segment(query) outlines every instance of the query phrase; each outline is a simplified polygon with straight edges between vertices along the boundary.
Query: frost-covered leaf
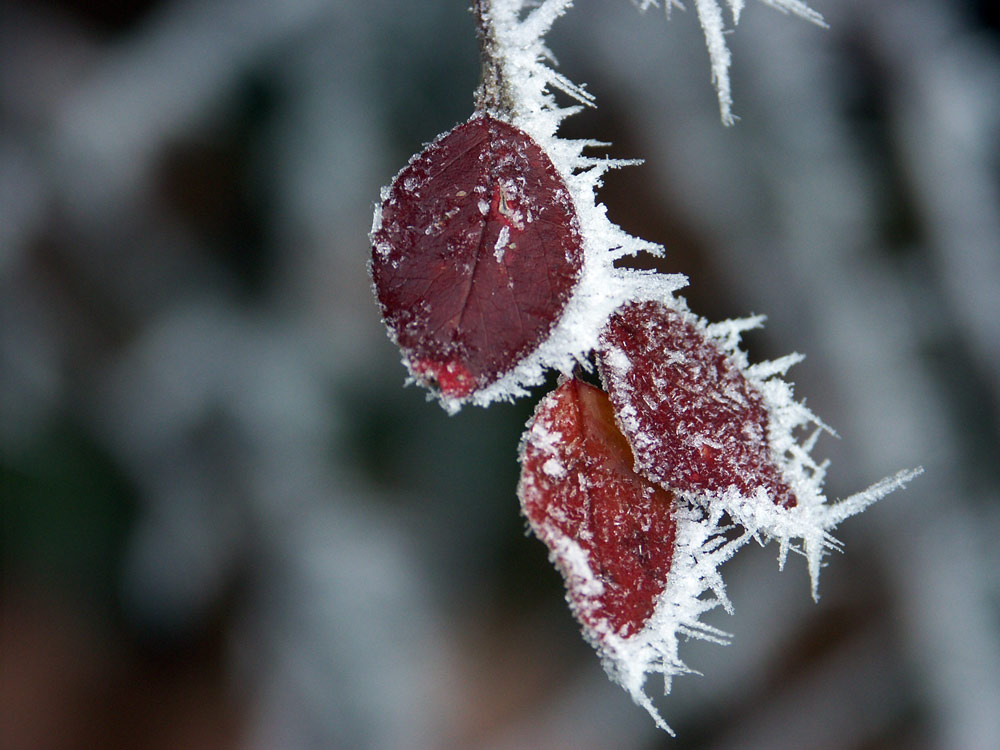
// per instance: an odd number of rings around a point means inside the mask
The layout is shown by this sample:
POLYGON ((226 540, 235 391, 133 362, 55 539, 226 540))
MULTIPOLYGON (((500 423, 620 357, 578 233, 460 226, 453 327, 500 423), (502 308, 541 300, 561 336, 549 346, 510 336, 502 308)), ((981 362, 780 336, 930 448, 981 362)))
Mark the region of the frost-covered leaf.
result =
POLYGON ((602 391, 575 378, 564 382, 540 404, 524 438, 519 496, 524 513, 536 535, 549 547, 553 560, 565 577, 570 605, 592 642, 599 643, 611 634, 626 638, 640 631, 652 613, 656 599, 666 585, 674 549, 673 496, 634 471, 630 446, 616 425, 610 401, 602 391))
POLYGON ((409 369, 419 382, 438 389, 444 399, 457 403, 501 378, 543 342, 562 313, 580 273, 583 253, 579 225, 570 195, 548 156, 523 131, 488 115, 477 115, 434 141, 399 173, 385 194, 373 228, 372 278, 386 325, 402 350, 409 369))
POLYGON ((692 315, 673 310, 656 301, 632 302, 617 310, 602 333, 598 361, 600 371, 616 409, 620 425, 635 451, 637 469, 653 480, 676 491, 720 495, 733 486, 742 497, 752 497, 762 487, 773 502, 785 508, 793 507, 797 500, 772 453, 769 437, 769 415, 760 392, 750 383, 733 357, 721 349, 692 315))
POLYGON ((761 541, 776 540, 779 545, 779 565, 783 565, 789 551, 801 552, 807 560, 815 598, 823 554, 840 546, 831 533, 838 524, 922 473, 920 469, 901 472, 841 501, 830 503, 822 492, 826 463, 817 463, 810 454, 821 431, 828 430, 806 406, 793 398, 791 386, 779 376, 801 358, 795 355, 750 366, 738 345, 741 331, 759 325, 760 317, 709 325, 684 310, 673 309, 659 301, 647 299, 626 304, 613 315, 601 335, 597 364, 616 411, 618 422, 634 450, 637 471, 679 495, 707 509, 707 518, 716 522, 725 515, 761 541), (802 438, 795 437, 801 428, 807 431, 802 438))
POLYGON ((731 611, 718 568, 749 538, 748 533, 729 540, 716 520, 703 508, 683 502, 634 471, 631 448, 615 422, 612 405, 604 392, 576 379, 567 380, 540 403, 524 437, 521 450, 522 473, 519 490, 522 509, 534 533, 548 546, 551 559, 564 576, 570 607, 583 627, 584 636, 596 647, 606 672, 646 709, 661 728, 671 732, 644 689, 649 674, 663 674, 667 693, 673 676, 690 672, 678 655, 679 644, 694 637, 726 644, 728 635, 701 622, 702 614, 719 606, 731 611))

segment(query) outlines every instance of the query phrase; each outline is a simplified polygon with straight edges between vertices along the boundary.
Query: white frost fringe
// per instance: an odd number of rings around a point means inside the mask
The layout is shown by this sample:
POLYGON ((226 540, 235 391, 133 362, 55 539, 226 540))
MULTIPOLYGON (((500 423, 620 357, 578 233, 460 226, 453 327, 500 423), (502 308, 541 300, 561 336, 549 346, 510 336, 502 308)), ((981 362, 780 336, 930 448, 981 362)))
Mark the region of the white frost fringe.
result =
POLYGON ((662 246, 630 235, 607 219, 605 206, 597 202, 596 192, 606 171, 638 162, 586 156, 583 149, 605 145, 594 141, 561 139, 555 134, 562 120, 579 111, 582 106, 593 106, 593 96, 551 68, 552 56, 542 41, 554 21, 572 5, 572 0, 546 0, 528 12, 526 0, 492 0, 485 21, 490 24, 504 80, 509 89, 513 110, 494 113, 529 135, 549 157, 569 191, 579 222, 585 257, 580 278, 560 318, 546 340, 535 351, 494 384, 462 400, 439 396, 442 406, 452 414, 467 402, 482 406, 527 395, 527 388, 542 383, 549 367, 567 375, 578 365, 589 369, 589 354, 596 348, 598 334, 613 311, 642 290, 669 301, 674 291, 688 283, 682 274, 655 274, 613 268, 614 260, 645 251, 661 256, 662 246), (576 106, 560 107, 553 92, 562 91, 577 102, 576 106))
MULTIPOLYGON (((727 498, 708 507, 699 504, 683 505, 676 513, 675 551, 666 587, 659 597, 652 616, 640 632, 626 639, 612 634, 599 635, 584 627, 584 634, 598 652, 608 676, 625 689, 636 704, 646 709, 658 726, 671 734, 675 734, 659 713, 645 689, 647 676, 658 673, 664 676, 664 694, 670 693, 672 676, 697 672, 683 663, 678 652, 681 637, 701 639, 729 645, 730 635, 701 621, 702 615, 720 606, 730 614, 734 613, 718 568, 752 537, 764 542, 771 538, 779 541, 782 563, 794 539, 803 538, 815 598, 821 557, 827 548, 838 549, 840 544, 828 534, 838 523, 903 485, 922 471, 918 469, 898 473, 843 501, 833 504, 817 502, 789 510, 778 508, 765 496, 749 502, 741 498, 727 498), (741 535, 728 541, 725 533, 734 527, 721 525, 725 512, 741 526, 741 535)), ((594 578, 584 557, 574 561, 574 566, 585 568, 573 573, 584 578, 594 578)))
POLYGON ((728 541, 725 534, 730 527, 721 527, 717 518, 710 518, 704 509, 697 506, 681 506, 676 509, 675 549, 667 585, 658 598, 653 614, 640 632, 626 639, 613 634, 606 634, 600 639, 588 634, 588 639, 598 651, 605 670, 611 679, 625 689, 636 704, 646 709, 659 727, 673 735, 673 731, 658 712, 645 689, 646 676, 658 673, 664 676, 664 695, 669 694, 673 675, 698 673, 683 663, 678 652, 680 640, 694 638, 729 645, 730 635, 701 621, 702 615, 720 606, 729 613, 733 612, 719 569, 750 537, 747 533, 728 541))
POLYGON ((830 503, 822 492, 827 462, 817 463, 810 453, 822 431, 836 434, 803 404, 794 399, 792 385, 781 378, 790 367, 803 359, 801 354, 790 354, 776 360, 750 365, 746 353, 739 348, 741 333, 762 325, 764 316, 710 323, 688 313, 689 321, 703 330, 710 339, 735 362, 747 379, 762 394, 768 417, 768 442, 772 456, 796 497, 796 506, 790 509, 777 506, 762 487, 751 497, 745 497, 734 487, 720 494, 690 498, 709 508, 714 520, 725 514, 763 544, 772 540, 779 543, 779 568, 783 569, 789 550, 805 555, 807 560, 813 598, 818 599, 818 583, 823 555, 829 550, 840 550, 840 544, 831 534, 832 530, 845 519, 859 512, 922 473, 922 468, 903 471, 841 501, 830 503), (797 439, 796 433, 803 430, 807 433, 803 439, 797 439))
POLYGON ((677 656, 678 635, 728 643, 725 634, 700 622, 701 614, 720 605, 731 612, 718 568, 751 538, 763 544, 773 540, 779 544, 779 569, 783 569, 789 550, 806 556, 813 599, 818 599, 818 580, 825 552, 840 549, 840 544, 831 534, 838 524, 918 476, 923 469, 905 470, 841 501, 829 503, 822 491, 826 463, 819 464, 809 455, 822 431, 833 432, 803 404, 794 400, 792 386, 780 377, 803 356, 794 353, 773 361, 749 365, 746 353, 739 348, 742 332, 759 327, 765 318, 758 316, 710 324, 690 312, 682 299, 675 309, 728 356, 763 397, 768 416, 768 439, 772 457, 797 498, 796 507, 784 508, 776 505, 763 487, 747 498, 733 486, 723 493, 679 493, 686 502, 677 516, 677 542, 667 587, 659 598, 652 617, 640 633, 625 640, 610 634, 594 641, 608 674, 651 714, 659 727, 670 731, 643 688, 648 674, 663 673, 667 693, 672 675, 691 672, 677 656), (723 534, 732 527, 723 524, 736 524, 742 535, 727 542, 723 534), (800 441, 794 435, 804 428, 806 435, 800 441))

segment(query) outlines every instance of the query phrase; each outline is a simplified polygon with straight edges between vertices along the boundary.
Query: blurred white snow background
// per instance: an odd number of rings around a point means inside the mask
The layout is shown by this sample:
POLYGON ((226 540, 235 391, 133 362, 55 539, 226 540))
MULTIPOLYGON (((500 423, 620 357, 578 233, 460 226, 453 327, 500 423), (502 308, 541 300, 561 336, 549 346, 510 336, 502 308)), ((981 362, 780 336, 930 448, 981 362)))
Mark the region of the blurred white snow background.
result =
POLYGON ((692 643, 686 661, 705 675, 680 678, 660 708, 679 736, 672 741, 604 675, 564 605, 559 577, 517 515, 515 449, 532 400, 449 416, 411 387, 380 323, 364 265, 377 192, 421 145, 469 115, 479 68, 472 21, 463 3, 323 0, 5 0, 0 7, 0 468, 3 515, 0 686, 4 744, 12 748, 777 748, 989 750, 1000 746, 1000 241, 1000 33, 990 0, 815 0, 828 31, 750 3, 730 41, 736 127, 721 126, 701 32, 692 11, 638 13, 626 0, 581 0, 548 39, 563 72, 596 95, 599 108, 566 121, 564 133, 613 142, 610 155, 648 161, 608 176, 602 196, 614 221, 669 251, 661 269, 689 274, 691 308, 712 320, 765 312, 769 325, 747 341, 757 360, 799 350, 808 358, 790 372, 800 396, 841 435, 816 449, 831 458, 828 494, 841 498, 898 469, 923 464, 926 475, 841 528, 846 554, 831 558, 814 605, 802 559, 777 572, 774 548, 746 550, 724 568, 737 615, 713 621, 735 635, 732 647, 692 643))

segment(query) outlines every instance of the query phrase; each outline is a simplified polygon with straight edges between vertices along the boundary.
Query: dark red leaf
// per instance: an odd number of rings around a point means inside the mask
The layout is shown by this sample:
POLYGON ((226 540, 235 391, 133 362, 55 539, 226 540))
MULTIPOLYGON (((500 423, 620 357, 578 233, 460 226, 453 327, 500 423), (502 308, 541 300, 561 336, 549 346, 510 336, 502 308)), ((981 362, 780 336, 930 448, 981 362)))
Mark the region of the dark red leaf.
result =
POLYGON ((672 495, 634 472, 631 448, 616 425, 607 394, 576 379, 566 381, 541 402, 524 438, 519 494, 523 511, 536 535, 547 544, 566 581, 569 601, 577 617, 597 641, 611 632, 625 638, 639 631, 653 612, 657 596, 664 590, 672 562, 675 531, 672 495), (573 542, 584 553, 574 558, 573 542))
POLYGON ((772 455, 768 437, 769 416, 760 392, 748 381, 735 362, 689 320, 659 302, 632 302, 617 310, 602 333, 598 365, 623 431, 635 451, 637 471, 672 490, 720 493, 732 486, 748 498, 762 485, 776 504, 792 508, 797 502, 772 455))
POLYGON ((582 245, 575 211, 568 191, 547 155, 524 132, 488 116, 478 115, 436 140, 397 175, 381 208, 381 222, 373 234, 372 278, 384 318, 417 378, 452 398, 463 398, 497 380, 544 341, 566 305, 582 266, 582 245))

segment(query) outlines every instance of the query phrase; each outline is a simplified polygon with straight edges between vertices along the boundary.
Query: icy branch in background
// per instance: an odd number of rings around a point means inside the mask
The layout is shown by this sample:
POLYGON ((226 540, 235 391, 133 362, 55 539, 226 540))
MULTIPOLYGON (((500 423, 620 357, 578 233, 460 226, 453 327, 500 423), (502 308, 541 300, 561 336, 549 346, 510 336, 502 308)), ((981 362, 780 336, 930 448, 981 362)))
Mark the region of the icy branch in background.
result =
MULTIPOLYGON (((732 98, 729 71, 731 63, 731 55, 725 39, 726 32, 722 6, 719 0, 694 0, 695 8, 704 33, 710 59, 712 83, 716 87, 722 121, 728 126, 733 124, 736 118, 732 111, 732 98)), ((761 2, 785 13, 791 13, 820 26, 826 26, 822 15, 800 0, 761 0, 761 2)), ((745 0, 726 0, 734 26, 738 24, 745 4, 745 0)), ((684 7, 675 0, 665 0, 665 8, 669 18, 672 7, 684 7)), ((640 9, 645 10, 651 6, 659 6, 658 0, 641 0, 640 9)))

